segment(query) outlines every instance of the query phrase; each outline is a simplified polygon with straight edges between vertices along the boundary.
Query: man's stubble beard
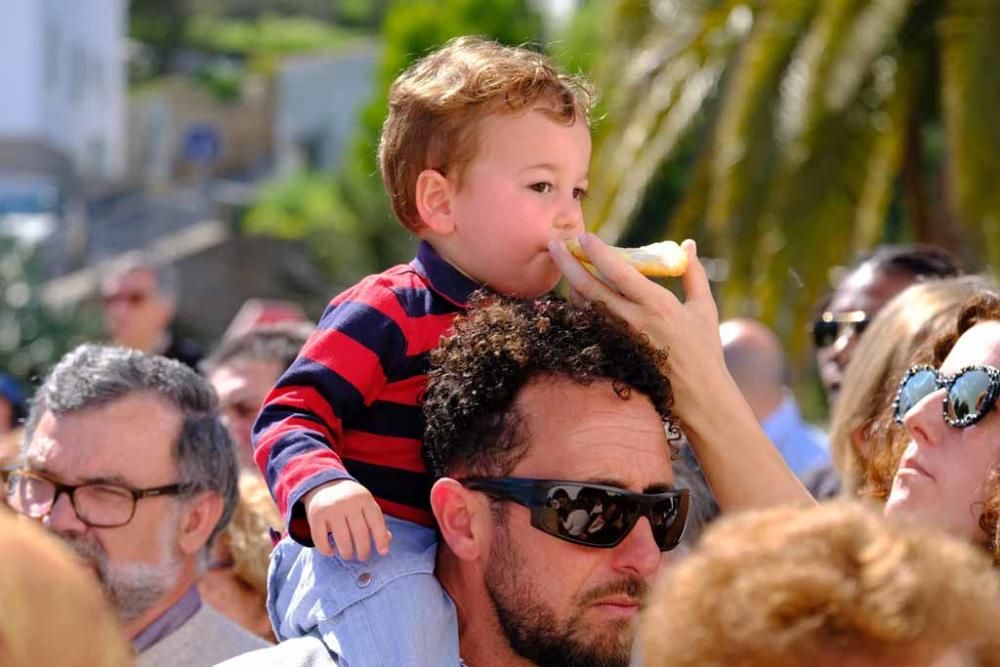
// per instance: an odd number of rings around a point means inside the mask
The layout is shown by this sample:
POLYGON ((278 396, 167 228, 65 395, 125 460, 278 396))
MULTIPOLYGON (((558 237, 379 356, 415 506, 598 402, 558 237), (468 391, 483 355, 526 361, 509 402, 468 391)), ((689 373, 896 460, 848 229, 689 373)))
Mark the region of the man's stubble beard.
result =
POLYGON ((136 563, 115 563, 111 561, 103 547, 97 540, 74 535, 58 535, 71 550, 93 567, 103 591, 117 613, 119 620, 123 623, 134 621, 160 601, 177 583, 183 564, 173 549, 173 540, 179 525, 179 513, 166 517, 159 537, 160 561, 154 564, 136 563))
POLYGON ((504 635, 514 652, 542 667, 627 667, 630 663, 632 643, 635 635, 635 624, 630 621, 610 622, 602 628, 608 631, 602 637, 587 637, 583 619, 590 602, 615 593, 626 593, 644 599, 648 586, 642 579, 626 579, 588 591, 574 601, 568 617, 563 619, 546 603, 536 599, 531 582, 521 580, 518 575, 527 571, 522 565, 527 561, 511 539, 507 512, 502 512, 503 518, 497 516, 496 535, 486 568, 485 585, 504 635))

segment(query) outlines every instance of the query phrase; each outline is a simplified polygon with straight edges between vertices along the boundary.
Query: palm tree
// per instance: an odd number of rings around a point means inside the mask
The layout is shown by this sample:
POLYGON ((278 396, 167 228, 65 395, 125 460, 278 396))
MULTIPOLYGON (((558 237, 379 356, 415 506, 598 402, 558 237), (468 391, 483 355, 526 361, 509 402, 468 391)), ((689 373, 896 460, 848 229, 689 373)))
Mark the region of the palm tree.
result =
POLYGON ((648 187, 671 161, 686 161, 689 181, 679 202, 647 236, 699 239, 703 251, 728 261, 728 277, 718 287, 724 313, 757 315, 781 331, 796 350, 802 350, 804 323, 818 297, 828 288, 830 269, 889 237, 944 245, 976 267, 1000 262, 1000 43, 1000 0, 615 0, 596 78, 602 90, 607 112, 597 126, 587 218, 608 241, 629 233, 648 187))

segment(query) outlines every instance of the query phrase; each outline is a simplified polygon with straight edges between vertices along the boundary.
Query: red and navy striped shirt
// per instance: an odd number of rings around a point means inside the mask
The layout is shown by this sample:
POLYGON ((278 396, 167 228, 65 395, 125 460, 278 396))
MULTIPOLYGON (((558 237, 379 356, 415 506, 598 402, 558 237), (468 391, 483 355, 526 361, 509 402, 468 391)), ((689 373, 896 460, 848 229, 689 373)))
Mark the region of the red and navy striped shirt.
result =
POLYGON ((427 242, 421 242, 414 261, 366 278, 333 299, 295 362, 281 377, 266 399, 254 427, 255 460, 262 471, 293 540, 313 546, 301 498, 319 485, 339 479, 353 479, 369 489, 385 513, 432 527, 433 519, 429 509, 429 493, 432 482, 421 457, 423 421, 419 400, 425 387, 430 354, 479 285, 444 261, 427 242))

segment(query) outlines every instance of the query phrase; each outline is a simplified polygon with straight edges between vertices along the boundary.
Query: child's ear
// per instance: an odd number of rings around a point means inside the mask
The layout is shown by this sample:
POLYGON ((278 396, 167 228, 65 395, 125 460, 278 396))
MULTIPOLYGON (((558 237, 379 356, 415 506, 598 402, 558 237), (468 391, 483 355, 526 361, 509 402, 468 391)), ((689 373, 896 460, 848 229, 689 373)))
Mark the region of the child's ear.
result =
POLYGON ((425 169, 418 176, 415 189, 415 201, 418 214, 425 225, 434 233, 443 235, 448 234, 454 230, 454 220, 452 216, 452 199, 454 192, 454 186, 446 177, 437 170, 425 169))

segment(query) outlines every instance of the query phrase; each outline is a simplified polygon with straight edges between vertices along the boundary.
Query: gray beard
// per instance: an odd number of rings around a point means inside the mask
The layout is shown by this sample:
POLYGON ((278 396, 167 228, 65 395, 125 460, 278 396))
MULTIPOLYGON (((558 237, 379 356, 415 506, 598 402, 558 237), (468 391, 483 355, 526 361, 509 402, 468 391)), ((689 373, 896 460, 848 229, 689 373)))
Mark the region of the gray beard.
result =
MULTIPOLYGON (((522 572, 523 559, 512 542, 505 517, 502 525, 497 525, 498 537, 488 560, 485 576, 485 585, 504 635, 514 652, 542 667, 629 667, 631 656, 631 644, 635 632, 623 623, 616 640, 609 641, 599 638, 582 636, 580 623, 584 608, 581 604, 561 623, 554 610, 534 598, 531 582, 517 581, 517 573, 522 572)), ((611 587, 604 587, 599 595, 606 595, 611 589, 629 591, 637 595, 645 593, 647 585, 640 580, 630 580, 611 587)))
POLYGON ((116 563, 111 561, 101 545, 96 540, 60 535, 64 542, 80 557, 93 566, 103 590, 123 623, 128 623, 138 618, 164 597, 177 582, 182 565, 181 561, 163 549, 163 556, 158 564, 116 563))

